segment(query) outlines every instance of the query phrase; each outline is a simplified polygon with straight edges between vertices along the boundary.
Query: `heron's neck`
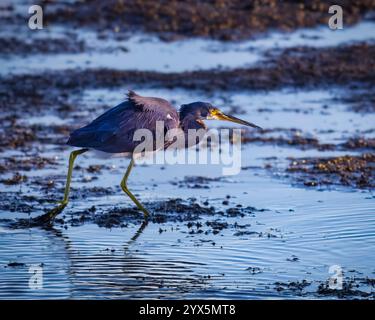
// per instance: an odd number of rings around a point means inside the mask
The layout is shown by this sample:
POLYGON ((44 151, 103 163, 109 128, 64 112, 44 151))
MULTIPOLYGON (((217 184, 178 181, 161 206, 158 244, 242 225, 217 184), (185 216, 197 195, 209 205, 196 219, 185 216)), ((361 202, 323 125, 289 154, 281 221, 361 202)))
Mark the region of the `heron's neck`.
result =
POLYGON ((207 130, 207 128, 204 122, 200 119, 195 116, 191 115, 187 115, 180 120, 182 130, 183 130, 185 138, 185 147, 188 148, 194 145, 196 145, 200 143, 205 135, 207 130))
POLYGON ((186 133, 189 129, 195 129, 197 130, 202 129, 207 130, 207 128, 205 124, 202 120, 198 118, 194 115, 193 114, 189 114, 180 119, 181 127, 186 133))

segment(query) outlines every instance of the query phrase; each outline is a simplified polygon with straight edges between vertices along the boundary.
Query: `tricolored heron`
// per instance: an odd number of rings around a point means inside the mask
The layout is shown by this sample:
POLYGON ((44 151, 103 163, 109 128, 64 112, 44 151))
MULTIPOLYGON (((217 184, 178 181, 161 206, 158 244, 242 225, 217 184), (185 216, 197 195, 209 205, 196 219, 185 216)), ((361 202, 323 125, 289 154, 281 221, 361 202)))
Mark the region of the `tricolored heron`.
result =
POLYGON ((135 132, 139 129, 148 129, 155 133, 157 121, 163 121, 165 131, 173 129, 181 130, 187 140, 188 129, 202 129, 207 130, 203 120, 224 120, 255 128, 261 129, 254 124, 223 113, 223 112, 209 103, 203 102, 198 102, 182 105, 179 114, 176 110, 168 101, 160 98, 141 96, 132 91, 129 91, 127 100, 107 111, 87 125, 72 132, 67 143, 68 145, 82 148, 71 152, 69 159, 69 164, 64 195, 63 199, 58 206, 44 215, 41 221, 46 222, 50 222, 68 205, 70 186, 74 162, 77 156, 91 150, 96 150, 111 154, 118 153, 128 153, 132 155, 129 165, 120 184, 122 189, 143 213, 146 220, 150 216, 147 210, 128 189, 127 181, 134 164, 134 152, 137 145, 141 142, 134 141, 133 137, 135 132))

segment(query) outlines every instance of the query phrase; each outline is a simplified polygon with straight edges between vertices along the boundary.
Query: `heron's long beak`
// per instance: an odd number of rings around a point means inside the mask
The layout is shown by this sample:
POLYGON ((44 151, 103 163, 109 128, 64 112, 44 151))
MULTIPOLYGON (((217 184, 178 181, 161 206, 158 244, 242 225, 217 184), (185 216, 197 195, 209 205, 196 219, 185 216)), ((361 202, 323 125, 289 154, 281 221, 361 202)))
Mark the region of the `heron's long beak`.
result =
POLYGON ((214 109, 210 111, 210 116, 208 119, 228 121, 247 126, 259 129, 263 129, 262 128, 250 122, 237 118, 236 117, 224 114, 224 113, 217 109, 214 109))

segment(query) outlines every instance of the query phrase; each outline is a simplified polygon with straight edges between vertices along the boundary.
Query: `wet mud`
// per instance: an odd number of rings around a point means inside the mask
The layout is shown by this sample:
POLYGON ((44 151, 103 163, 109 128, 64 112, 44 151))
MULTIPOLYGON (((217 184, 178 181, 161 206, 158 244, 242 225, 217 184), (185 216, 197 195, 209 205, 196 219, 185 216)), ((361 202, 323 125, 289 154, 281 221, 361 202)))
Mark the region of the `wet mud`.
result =
POLYGON ((358 188, 364 188, 373 189, 375 186, 375 153, 370 153, 359 156, 346 156, 338 157, 293 159, 286 172, 295 174, 297 181, 302 182, 306 186, 314 187, 324 185, 337 185, 350 186, 358 188))
POLYGON ((48 39, 48 42, 44 39, 34 39, 31 41, 25 41, 18 39, 14 37, 10 37, 6 38, 0 38, 0 55, 2 54, 6 55, 11 54, 19 55, 42 54, 54 54, 63 52, 68 53, 77 53, 85 51, 85 46, 84 42, 68 38, 56 39, 48 39))

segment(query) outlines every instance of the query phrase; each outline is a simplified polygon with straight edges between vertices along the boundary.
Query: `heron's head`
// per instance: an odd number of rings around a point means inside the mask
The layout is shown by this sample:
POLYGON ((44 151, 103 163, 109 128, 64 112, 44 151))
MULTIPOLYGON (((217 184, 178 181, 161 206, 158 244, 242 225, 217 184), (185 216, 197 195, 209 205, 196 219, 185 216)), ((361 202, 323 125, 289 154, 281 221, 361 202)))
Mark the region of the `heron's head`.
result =
POLYGON ((205 102, 192 102, 194 103, 186 104, 182 105, 180 109, 180 118, 183 119, 187 116, 192 116, 196 119, 203 120, 219 120, 228 121, 243 125, 248 126, 259 129, 262 128, 252 123, 246 121, 224 113, 216 107, 209 103, 205 102))

